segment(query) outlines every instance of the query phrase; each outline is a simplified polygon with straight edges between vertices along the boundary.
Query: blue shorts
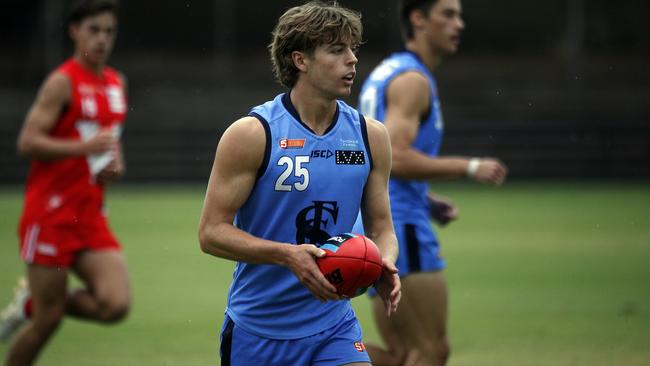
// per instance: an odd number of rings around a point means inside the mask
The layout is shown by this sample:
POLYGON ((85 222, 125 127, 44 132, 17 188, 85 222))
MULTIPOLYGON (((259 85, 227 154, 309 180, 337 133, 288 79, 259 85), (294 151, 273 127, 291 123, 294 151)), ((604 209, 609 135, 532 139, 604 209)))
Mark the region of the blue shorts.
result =
MULTIPOLYGON (((446 264, 440 253, 440 247, 429 217, 425 215, 411 214, 408 219, 396 218, 394 215, 394 227, 399 247, 399 255, 396 264, 400 277, 405 277, 412 273, 425 272, 433 272, 441 270, 445 268, 446 264)), ((362 233, 364 228, 360 224, 361 220, 357 220, 353 232, 362 233)), ((377 295, 374 288, 370 288, 367 293, 371 296, 377 295)))
POLYGON ((329 366, 360 362, 371 362, 362 340, 362 331, 354 312, 350 311, 336 326, 308 337, 287 340, 283 339, 278 340, 263 337, 247 332, 238 326, 226 315, 221 333, 221 366, 275 365, 279 366, 294 365, 308 365, 329 366))
POLYGON ((446 267, 446 264, 440 253, 440 246, 429 218, 424 218, 414 217, 404 221, 398 220, 394 221, 394 226, 399 245, 399 255, 396 263, 401 277, 406 276, 411 273, 424 272, 431 272, 438 271, 446 267))

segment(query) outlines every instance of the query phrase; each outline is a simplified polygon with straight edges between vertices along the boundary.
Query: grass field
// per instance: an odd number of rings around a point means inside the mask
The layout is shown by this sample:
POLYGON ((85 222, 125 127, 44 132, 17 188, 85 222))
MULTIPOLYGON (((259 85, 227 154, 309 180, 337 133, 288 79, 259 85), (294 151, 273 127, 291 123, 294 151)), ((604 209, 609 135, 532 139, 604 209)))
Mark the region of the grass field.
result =
MULTIPOLYGON (((461 220, 439 231, 449 268, 452 354, 449 366, 508 366, 513 365, 573 366, 650 365, 650 187, 649 183, 539 183, 513 182, 498 190, 471 184, 441 184, 437 186, 439 192, 453 198, 460 207, 461 220)), ((133 283, 134 307, 126 323, 108 327, 67 319, 40 359, 42 365, 218 365, 218 335, 233 264, 202 254, 197 243, 196 229, 204 191, 203 186, 122 186, 109 193, 109 203, 112 226, 125 247, 133 283)), ((0 194, 0 303, 9 300, 15 278, 24 271, 17 254, 16 226, 21 204, 21 187, 3 187, 0 194)), ((379 340, 370 321, 366 297, 355 299, 355 307, 364 325, 366 342, 379 340)), ((0 358, 4 359, 8 346, 0 344, 0 358)))

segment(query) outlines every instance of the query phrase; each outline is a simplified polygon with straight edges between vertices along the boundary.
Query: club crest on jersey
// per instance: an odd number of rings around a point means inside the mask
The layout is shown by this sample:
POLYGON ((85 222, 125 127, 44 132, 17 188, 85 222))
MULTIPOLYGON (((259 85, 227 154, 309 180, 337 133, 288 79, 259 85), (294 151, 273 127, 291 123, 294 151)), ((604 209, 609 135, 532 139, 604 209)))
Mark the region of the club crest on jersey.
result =
POLYGON ((327 242, 331 236, 327 231, 328 227, 336 224, 338 218, 339 208, 337 201, 312 201, 313 205, 306 207, 299 212, 295 220, 296 230, 296 243, 306 243, 319 244, 327 242))
POLYGON ((295 139, 282 138, 279 142, 279 147, 282 149, 301 149, 304 147, 305 143, 305 139, 295 139))

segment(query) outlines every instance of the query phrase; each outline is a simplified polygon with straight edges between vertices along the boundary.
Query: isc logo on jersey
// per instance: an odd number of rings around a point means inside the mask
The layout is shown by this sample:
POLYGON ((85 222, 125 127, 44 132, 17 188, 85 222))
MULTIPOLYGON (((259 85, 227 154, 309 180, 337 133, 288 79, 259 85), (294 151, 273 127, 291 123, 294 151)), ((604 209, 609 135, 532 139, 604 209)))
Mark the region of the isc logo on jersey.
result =
POLYGON ((312 159, 313 158, 322 158, 327 159, 335 155, 334 154, 331 150, 313 150, 310 155, 312 159))

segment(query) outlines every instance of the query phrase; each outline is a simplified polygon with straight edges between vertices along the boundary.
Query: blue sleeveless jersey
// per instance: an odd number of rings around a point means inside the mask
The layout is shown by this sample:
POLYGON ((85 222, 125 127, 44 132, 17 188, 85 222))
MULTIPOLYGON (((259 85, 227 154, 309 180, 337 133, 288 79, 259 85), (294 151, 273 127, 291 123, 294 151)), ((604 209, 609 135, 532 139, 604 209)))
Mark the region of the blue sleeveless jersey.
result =
MULTIPOLYGON (((235 226, 255 236, 292 245, 305 243, 322 244, 330 237, 340 233, 351 232, 359 209, 362 195, 372 164, 365 121, 357 111, 341 101, 337 101, 337 109, 332 124, 322 136, 316 135, 300 118, 287 93, 278 96, 273 100, 252 109, 250 115, 260 120, 266 132, 266 152, 256 183, 248 199, 235 215, 235 226)), ((226 311, 237 325, 254 334, 273 339, 295 339, 315 334, 336 325, 352 309, 348 300, 319 302, 287 267, 273 265, 262 265, 237 262, 226 311)))
MULTIPOLYGON (((442 141, 443 131, 443 123, 435 79, 428 69, 414 52, 407 51, 401 51, 392 54, 374 69, 363 85, 360 95, 360 111, 365 115, 383 122, 385 117, 386 107, 386 91, 389 84, 395 77, 405 72, 414 71, 421 73, 429 80, 431 97, 430 110, 428 114, 421 122, 417 136, 412 145, 414 149, 431 156, 437 156, 442 141)), ((428 182, 424 180, 420 181, 391 178, 389 184, 389 191, 393 216, 398 219, 408 216, 415 211, 426 211, 428 216, 428 201, 426 196, 428 188, 428 182)))

